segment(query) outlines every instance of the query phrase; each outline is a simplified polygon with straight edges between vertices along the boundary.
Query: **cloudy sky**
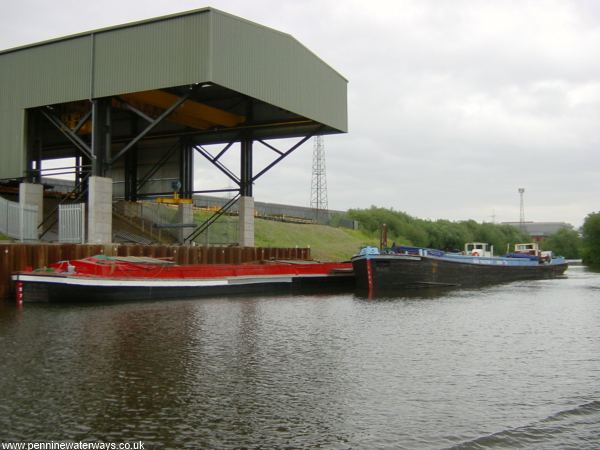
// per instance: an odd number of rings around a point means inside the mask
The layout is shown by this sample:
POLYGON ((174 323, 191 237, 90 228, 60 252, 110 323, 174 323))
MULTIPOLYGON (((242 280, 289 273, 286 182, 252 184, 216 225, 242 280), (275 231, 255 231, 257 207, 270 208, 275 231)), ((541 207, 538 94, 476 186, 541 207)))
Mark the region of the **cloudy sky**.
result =
MULTIPOLYGON (((83 3, 70 0, 25 0, 4 3, 0 17, 0 50, 88 30, 208 6, 212 6, 292 35, 348 79, 349 134, 325 137, 329 207, 333 209, 364 208, 374 205, 394 208, 420 218, 489 221, 517 221, 519 217, 519 187, 525 188, 525 220, 544 221, 567 221, 578 227, 588 213, 600 210, 600 2, 595 0, 566 1, 538 0, 430 0, 361 1, 347 0, 214 0, 208 4, 185 0, 107 0, 83 3)), ((306 144, 274 170, 260 179, 255 187, 255 200, 309 206, 310 196, 312 144, 306 144)), ((211 174, 199 168, 196 188, 226 187, 227 181, 213 180, 211 174)), ((271 156, 255 156, 255 171, 271 156)))

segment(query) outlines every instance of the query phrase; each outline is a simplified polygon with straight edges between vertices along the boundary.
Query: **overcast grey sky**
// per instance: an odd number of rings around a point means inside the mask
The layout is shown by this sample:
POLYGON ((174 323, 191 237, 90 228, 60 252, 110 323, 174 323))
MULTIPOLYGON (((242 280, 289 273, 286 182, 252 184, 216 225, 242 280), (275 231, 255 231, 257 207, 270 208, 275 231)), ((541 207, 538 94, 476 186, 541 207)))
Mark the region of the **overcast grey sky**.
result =
MULTIPOLYGON (((184 0, 105 0, 95 3, 70 0, 4 2, 0 19, 0 50, 88 30, 207 6, 211 6, 292 35, 349 80, 349 134, 325 137, 329 205, 331 209, 365 208, 371 205, 390 207, 420 218, 489 221, 515 221, 519 219, 519 187, 525 187, 525 219, 539 221, 567 221, 578 227, 589 212, 600 211, 600 1, 404 0, 386 1, 304 0, 215 0, 207 4, 184 0)), ((255 187, 255 199, 308 206, 310 198, 312 144, 306 144, 274 170, 260 179, 255 187)), ((198 168, 197 189, 215 185, 227 188, 225 180, 211 180, 213 174, 198 168)), ((256 170, 268 156, 255 157, 256 170)))

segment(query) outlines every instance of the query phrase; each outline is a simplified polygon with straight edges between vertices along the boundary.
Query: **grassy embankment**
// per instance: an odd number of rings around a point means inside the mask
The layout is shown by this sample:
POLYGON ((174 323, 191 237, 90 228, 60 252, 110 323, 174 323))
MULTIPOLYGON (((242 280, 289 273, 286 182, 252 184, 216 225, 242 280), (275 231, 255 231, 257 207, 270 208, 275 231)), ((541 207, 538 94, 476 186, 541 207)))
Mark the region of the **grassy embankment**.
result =
MULTIPOLYGON (((255 246, 260 247, 310 247, 312 259, 326 261, 341 261, 346 260, 359 251, 363 245, 379 245, 373 239, 359 231, 320 225, 291 223, 255 218, 255 246)), ((224 228, 215 226, 211 232, 212 242, 219 242, 222 237, 222 242, 226 242, 229 238, 225 236, 226 232, 224 228)), ((196 211, 194 215, 196 223, 200 223, 208 218, 209 214, 205 212, 196 211)), ((229 217, 230 227, 237 228, 238 217, 229 217)))
POLYGON ((255 245, 262 247, 310 247, 312 258, 323 261, 345 261, 358 252, 363 245, 378 245, 373 239, 356 230, 319 225, 287 223, 260 219, 255 219, 255 245))

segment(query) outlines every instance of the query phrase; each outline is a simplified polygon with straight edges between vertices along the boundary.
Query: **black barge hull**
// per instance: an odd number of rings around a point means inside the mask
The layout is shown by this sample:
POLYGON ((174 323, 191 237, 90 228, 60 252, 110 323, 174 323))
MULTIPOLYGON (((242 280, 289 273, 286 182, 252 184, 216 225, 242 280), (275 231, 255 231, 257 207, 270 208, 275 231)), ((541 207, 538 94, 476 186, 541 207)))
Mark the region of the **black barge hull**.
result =
POLYGON ((17 288, 21 290, 21 301, 30 302, 101 302, 178 299, 210 297, 214 296, 288 294, 328 293, 353 290, 355 285, 352 273, 323 276, 316 276, 256 278, 199 281, 195 280, 166 281, 162 283, 156 280, 140 281, 100 279, 77 279, 55 276, 17 275, 14 278, 17 288))
POLYGON ((522 280, 555 278, 561 276, 567 268, 568 264, 543 264, 528 266, 521 266, 478 264, 444 260, 424 256, 380 255, 367 258, 361 257, 353 259, 353 265, 357 288, 372 291, 385 291, 410 288, 439 287, 471 287, 522 280))

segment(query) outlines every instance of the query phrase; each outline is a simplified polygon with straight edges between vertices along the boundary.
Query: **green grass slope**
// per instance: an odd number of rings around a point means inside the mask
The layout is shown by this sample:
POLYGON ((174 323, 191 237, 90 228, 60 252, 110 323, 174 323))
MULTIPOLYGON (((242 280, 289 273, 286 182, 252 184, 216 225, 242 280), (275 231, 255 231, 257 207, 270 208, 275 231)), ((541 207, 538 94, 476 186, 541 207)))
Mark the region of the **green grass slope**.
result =
POLYGON ((260 247, 310 247, 313 259, 324 261, 341 261, 349 259, 353 255, 364 245, 376 245, 375 241, 358 231, 321 225, 288 223, 259 219, 255 219, 255 246, 260 247))

